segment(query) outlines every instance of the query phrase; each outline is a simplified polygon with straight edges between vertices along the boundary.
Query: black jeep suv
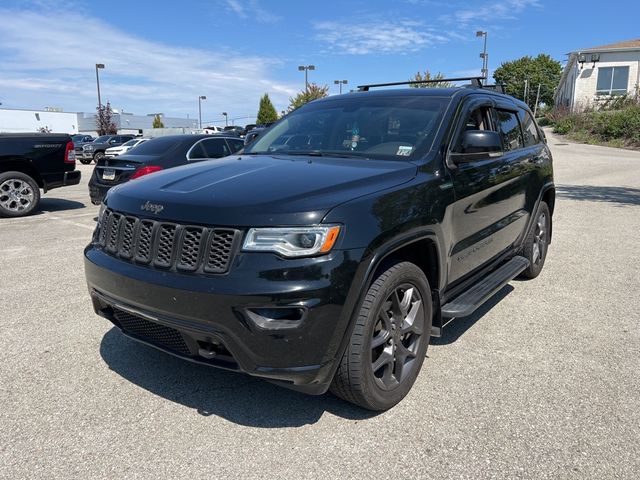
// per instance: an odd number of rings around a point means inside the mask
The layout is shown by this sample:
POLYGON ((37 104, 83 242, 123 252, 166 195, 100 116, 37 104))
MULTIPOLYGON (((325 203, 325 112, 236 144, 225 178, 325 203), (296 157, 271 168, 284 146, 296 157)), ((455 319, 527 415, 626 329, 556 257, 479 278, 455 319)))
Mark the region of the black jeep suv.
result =
POLYGON ((168 170, 112 189, 105 199, 92 242, 85 250, 85 271, 95 311, 111 321, 128 336, 191 361, 245 372, 309 394, 322 394, 330 388, 337 396, 369 409, 382 410, 392 407, 408 393, 422 366, 430 337, 440 335, 445 324, 454 318, 467 316, 515 276, 536 277, 543 267, 549 242, 555 197, 551 153, 526 104, 480 86, 452 88, 363 91, 310 102, 279 121, 240 154, 168 170))

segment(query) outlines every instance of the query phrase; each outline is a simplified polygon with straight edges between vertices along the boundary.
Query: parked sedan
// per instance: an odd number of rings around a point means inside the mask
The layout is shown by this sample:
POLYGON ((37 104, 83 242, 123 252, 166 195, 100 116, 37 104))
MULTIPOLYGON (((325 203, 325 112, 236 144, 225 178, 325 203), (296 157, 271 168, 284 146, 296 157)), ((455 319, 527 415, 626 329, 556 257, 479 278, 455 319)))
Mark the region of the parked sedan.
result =
POLYGON ((173 135, 153 138, 137 146, 133 150, 115 157, 99 159, 89 182, 89 190, 92 203, 100 204, 111 187, 162 170, 198 161, 219 158, 232 154, 243 148, 244 144, 238 137, 226 135, 173 135))
POLYGON ((121 154, 125 153, 130 150, 134 147, 150 139, 144 138, 135 138, 119 146, 107 148, 105 151, 105 157, 115 157, 121 154))

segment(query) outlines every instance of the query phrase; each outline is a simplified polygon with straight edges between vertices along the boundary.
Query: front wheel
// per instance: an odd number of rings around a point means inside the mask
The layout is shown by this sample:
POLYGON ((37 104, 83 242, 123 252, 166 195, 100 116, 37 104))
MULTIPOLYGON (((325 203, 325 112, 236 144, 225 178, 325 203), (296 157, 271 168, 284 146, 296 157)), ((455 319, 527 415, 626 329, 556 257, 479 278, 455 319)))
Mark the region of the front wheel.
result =
POLYGON ((93 160, 96 164, 105 157, 105 156, 104 152, 96 152, 93 156, 93 160))
POLYGON ((35 209, 40 200, 40 195, 39 186, 33 178, 21 172, 11 171, 0 174, 0 216, 9 217, 19 217, 28 215, 35 209))
POLYGON ((82 164, 86 165, 91 163, 93 161, 90 159, 84 159, 84 158, 79 160, 82 164))
POLYGON ((422 366, 429 341, 432 321, 432 305, 429 284, 422 270, 412 263, 404 262, 394 265, 378 276, 369 289, 358 314, 355 327, 331 386, 331 391, 340 398, 370 410, 381 411, 391 408, 405 397, 413 385, 422 366))
POLYGON ((540 273, 544 265, 550 241, 551 223, 551 217, 548 205, 544 202, 540 202, 533 225, 524 243, 522 252, 523 256, 529 260, 529 267, 522 272, 521 276, 530 279, 536 278, 540 273))

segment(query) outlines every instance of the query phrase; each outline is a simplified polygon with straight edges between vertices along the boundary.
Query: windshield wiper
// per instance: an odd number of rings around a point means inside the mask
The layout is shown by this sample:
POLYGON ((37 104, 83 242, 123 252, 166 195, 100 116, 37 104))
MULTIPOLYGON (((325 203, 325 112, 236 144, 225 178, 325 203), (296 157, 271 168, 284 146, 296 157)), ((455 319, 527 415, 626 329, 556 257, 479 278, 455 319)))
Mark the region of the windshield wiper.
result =
POLYGON ((336 152, 316 150, 309 150, 307 151, 297 151, 277 152, 279 153, 283 153, 287 155, 295 155, 308 156, 325 157, 348 158, 354 158, 365 159, 369 158, 362 155, 355 154, 351 154, 344 152, 336 152))

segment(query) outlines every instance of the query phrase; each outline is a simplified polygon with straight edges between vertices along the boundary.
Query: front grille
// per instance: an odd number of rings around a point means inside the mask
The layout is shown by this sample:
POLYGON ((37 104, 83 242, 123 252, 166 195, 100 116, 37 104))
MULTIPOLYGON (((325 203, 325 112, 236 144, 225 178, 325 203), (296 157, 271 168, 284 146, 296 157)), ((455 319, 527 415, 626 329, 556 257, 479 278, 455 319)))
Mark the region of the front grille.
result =
POLYGON ((173 351, 182 355, 192 355, 182 336, 178 330, 150 321, 142 317, 114 307, 113 312, 115 318, 123 330, 151 343, 173 351))
POLYGON ((126 215, 106 209, 97 227, 97 243, 108 254, 125 260, 158 268, 188 272, 202 272, 220 274, 227 272, 240 237, 240 232, 234 229, 214 228, 155 221, 126 215))

